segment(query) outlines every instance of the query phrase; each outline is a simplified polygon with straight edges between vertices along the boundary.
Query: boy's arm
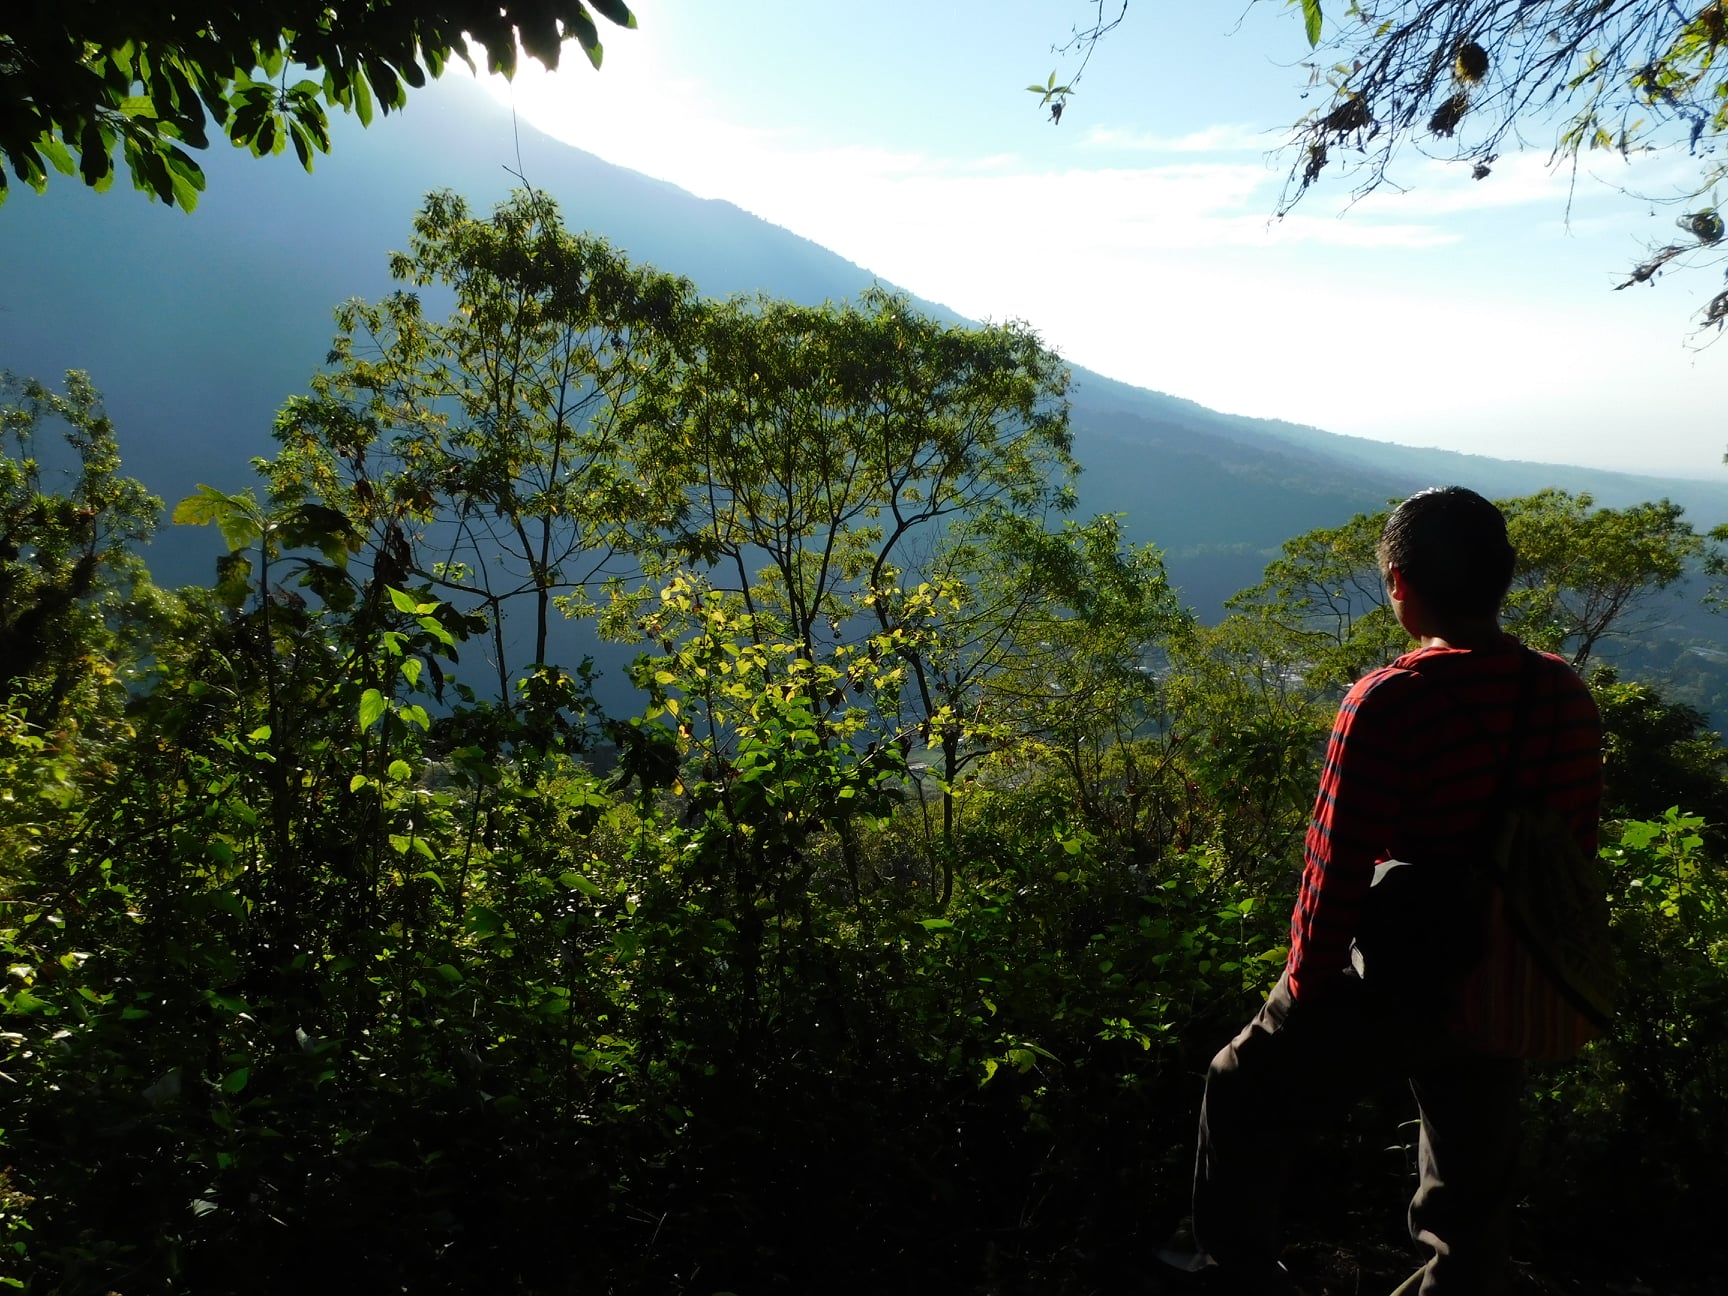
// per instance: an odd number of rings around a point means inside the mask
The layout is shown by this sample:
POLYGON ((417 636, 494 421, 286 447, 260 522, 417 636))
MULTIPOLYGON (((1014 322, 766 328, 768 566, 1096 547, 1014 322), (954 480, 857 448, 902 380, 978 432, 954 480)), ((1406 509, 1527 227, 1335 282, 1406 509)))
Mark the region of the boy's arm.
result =
POLYGON ((1291 948, 1287 966, 1291 994, 1298 1000, 1319 994, 1342 975, 1349 962, 1349 949, 1376 864, 1387 856, 1404 800, 1403 774, 1410 756, 1399 743, 1396 713, 1405 682, 1401 673, 1376 672, 1360 681, 1345 698, 1333 726, 1311 823, 1306 837, 1304 871, 1291 926, 1291 948))

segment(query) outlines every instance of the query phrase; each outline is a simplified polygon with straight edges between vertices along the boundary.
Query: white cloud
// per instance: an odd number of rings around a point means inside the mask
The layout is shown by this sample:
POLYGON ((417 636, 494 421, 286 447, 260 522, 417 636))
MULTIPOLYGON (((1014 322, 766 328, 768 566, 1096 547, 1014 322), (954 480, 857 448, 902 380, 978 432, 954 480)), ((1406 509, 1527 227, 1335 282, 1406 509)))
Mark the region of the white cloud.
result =
POLYGON ((1201 153, 1263 151, 1279 147, 1286 139, 1286 132, 1264 130, 1237 124, 1220 124, 1179 136, 1167 136, 1129 129, 1095 126, 1086 132, 1082 141, 1088 147, 1100 149, 1172 153, 1201 153))

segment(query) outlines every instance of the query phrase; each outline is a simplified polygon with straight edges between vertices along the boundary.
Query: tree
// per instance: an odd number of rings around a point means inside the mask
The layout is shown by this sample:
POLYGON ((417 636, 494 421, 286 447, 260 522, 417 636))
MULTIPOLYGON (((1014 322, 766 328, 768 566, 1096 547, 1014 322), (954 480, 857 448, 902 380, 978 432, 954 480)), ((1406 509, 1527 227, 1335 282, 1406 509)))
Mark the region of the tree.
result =
POLYGON ((1611 818, 1657 820, 1671 807, 1679 806, 1707 817, 1713 837, 1719 838, 1728 822, 1728 755, 1719 736, 1709 730, 1707 718, 1695 708, 1673 702, 1645 683, 1621 680, 1611 667, 1597 667, 1588 680, 1602 715, 1605 739, 1606 815, 1611 818))
POLYGON ((1083 789, 1098 752, 1152 692, 1144 667, 1149 642, 1183 619, 1155 551, 1124 546, 1113 517, 1051 530, 1051 521, 1073 505, 1065 368, 1020 324, 957 328, 920 315, 900 296, 872 288, 854 305, 809 307, 771 300, 736 300, 706 308, 689 366, 661 370, 656 391, 633 406, 648 475, 681 484, 686 500, 666 560, 701 573, 699 594, 686 596, 676 578, 655 608, 622 598, 611 615, 672 654, 674 643, 699 641, 719 618, 749 635, 766 675, 826 682, 804 698, 820 746, 836 740, 860 712, 874 712, 869 742, 897 747, 941 805, 940 898, 948 903, 959 776, 991 751, 1027 743, 1054 757, 1083 789), (898 663, 871 688, 833 687, 830 672, 867 641, 898 663))
MULTIPOLYGON (((1537 647, 1570 654, 1573 666, 1582 670, 1605 637, 1624 632, 1657 595, 1679 581, 1705 551, 1704 541, 1684 519, 1680 507, 1664 500, 1621 509, 1595 508, 1591 496, 1547 489, 1532 496, 1499 501, 1518 560, 1502 619, 1509 629, 1537 647)), ((1271 624, 1293 644, 1305 680, 1312 689, 1335 689, 1408 649, 1408 639, 1391 614, 1374 551, 1388 514, 1358 515, 1340 528, 1322 528, 1286 542, 1260 583, 1231 597, 1231 610, 1271 624)))
POLYGON ((1337 689, 1312 687, 1305 678, 1313 641, 1289 632, 1288 623, 1257 608, 1232 613, 1216 626, 1202 627, 1175 639, 1166 690, 1171 718, 1164 738, 1171 772, 1165 779, 1167 832, 1174 844, 1186 848, 1205 842, 1220 844, 1239 871, 1275 874, 1300 868, 1300 843, 1313 802, 1317 759, 1333 716, 1337 689))
POLYGON ((607 565, 671 524, 678 497, 639 469, 640 453, 626 442, 638 425, 626 416, 642 382, 678 368, 677 344, 694 308, 690 282, 634 265, 598 237, 568 234, 550 198, 521 191, 481 219, 452 193, 432 193, 416 218, 409 251, 392 257, 392 274, 415 287, 440 286, 454 291, 455 309, 443 324, 425 318, 418 295, 400 291, 381 303, 343 304, 330 369, 280 411, 275 431, 284 448, 269 468, 273 499, 279 507, 313 502, 337 509, 371 537, 383 585, 422 580, 484 615, 493 635, 500 703, 511 696, 507 611, 526 601, 532 620, 530 662, 547 663, 553 620, 592 610, 591 591, 608 576, 624 573, 607 565))
POLYGON ((1372 667, 1384 664, 1409 648, 1409 638, 1390 611, 1375 550, 1388 514, 1358 514, 1341 527, 1318 529, 1283 543, 1281 556, 1266 567, 1261 582, 1232 596, 1226 603, 1233 614, 1265 622, 1283 638, 1310 688, 1338 689, 1372 667))
POLYGON ((873 287, 854 305, 809 307, 780 301, 739 299, 707 308, 689 369, 660 371, 658 394, 639 407, 638 417, 653 425, 652 473, 682 488, 684 521, 668 545, 676 557, 709 569, 716 585, 816 661, 852 617, 866 611, 883 631, 899 623, 893 595, 902 573, 927 564, 949 522, 993 508, 1038 515, 1071 502, 1066 480, 1074 471, 1067 420, 1066 369, 1024 326, 951 327, 916 313, 904 298, 873 287))
POLYGON ((1502 502, 1519 561, 1507 607, 1508 618, 1531 640, 1559 651, 1570 650, 1574 668, 1583 668, 1604 636, 1650 627, 1637 621, 1656 594, 1678 583, 1704 551, 1704 541, 1683 518, 1681 507, 1665 500, 1618 509, 1593 509, 1590 495, 1547 490, 1530 497, 1502 502))
MULTIPOLYGON (((1681 240, 1654 251, 1620 286, 1649 281, 1670 264, 1713 259, 1724 249, 1724 221, 1708 194, 1726 172, 1715 143, 1728 129, 1728 8, 1719 0, 1687 5, 1659 0, 1352 0, 1341 19, 1326 23, 1320 0, 1290 0, 1302 13, 1307 41, 1317 50, 1309 80, 1326 88, 1294 128, 1291 171, 1278 210, 1286 213, 1329 170, 1343 172, 1362 195, 1386 182, 1395 161, 1410 148, 1466 166, 1477 180, 1487 179, 1501 152, 1523 144, 1526 129, 1553 129, 1552 158, 1575 169, 1584 153, 1679 152, 1699 160, 1699 179, 1679 194, 1681 240)), ((1096 0, 1094 23, 1076 30, 1067 47, 1089 57, 1092 47, 1121 21, 1126 8, 1096 0)), ((1728 290, 1714 296, 1703 311, 1706 325, 1728 322, 1728 290)))
MULTIPOLYGON (((575 39, 597 69, 603 52, 593 13, 629 29, 637 22, 623 0, 451 0, 433 7, 416 0, 373 0, 369 4, 333 6, 321 0, 289 0, 273 5, 223 4, 180 6, 159 0, 122 4, 77 2, 13 4, 0 20, 0 157, 22 181, 42 191, 51 168, 100 190, 112 184, 117 148, 138 189, 189 212, 206 185, 202 170, 186 150, 209 147, 209 123, 255 156, 282 153, 291 143, 302 165, 311 171, 313 154, 330 150, 327 108, 338 107, 369 124, 375 108, 386 113, 405 106, 408 90, 440 75, 453 56, 473 67, 468 38, 484 47, 488 69, 512 75, 519 46, 550 69, 557 67, 565 40, 575 39)), ((0 171, 0 202, 8 183, 0 171)))
POLYGON ((31 721, 43 725, 70 709, 90 718, 98 700, 86 690, 117 679, 111 658, 122 622, 148 616, 155 589, 134 547, 151 537, 161 505, 138 481, 119 475, 120 459, 114 429, 87 374, 67 372, 64 395, 35 380, 0 374, 0 700, 21 696, 31 721), (44 430, 57 425, 76 466, 38 442, 44 430), (66 490, 53 490, 50 483, 56 459, 72 481, 66 490))
POLYGON ((933 700, 943 722, 931 726, 930 746, 940 753, 945 833, 952 830, 952 789, 961 770, 996 753, 1053 764, 1066 776, 1078 809, 1093 823, 1105 821, 1106 771, 1113 763, 1133 765, 1132 743, 1156 723, 1160 689, 1152 664, 1156 647, 1192 626, 1192 616, 1180 604, 1155 547, 1123 543, 1120 518, 1108 514, 1048 530, 1042 518, 989 513, 958 528, 957 542, 942 553, 937 597, 916 637, 921 690, 916 701, 927 716, 933 700))

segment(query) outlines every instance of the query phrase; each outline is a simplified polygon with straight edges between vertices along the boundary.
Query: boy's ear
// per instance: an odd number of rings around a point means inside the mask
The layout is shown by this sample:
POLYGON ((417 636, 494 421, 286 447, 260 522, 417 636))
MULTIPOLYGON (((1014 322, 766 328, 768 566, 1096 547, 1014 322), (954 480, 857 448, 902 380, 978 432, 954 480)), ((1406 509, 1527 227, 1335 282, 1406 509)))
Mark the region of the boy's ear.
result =
POLYGON ((1400 602, 1407 601, 1410 593, 1408 583, 1402 571, 1395 566, 1387 568, 1386 577, 1386 584, 1389 595, 1400 602))

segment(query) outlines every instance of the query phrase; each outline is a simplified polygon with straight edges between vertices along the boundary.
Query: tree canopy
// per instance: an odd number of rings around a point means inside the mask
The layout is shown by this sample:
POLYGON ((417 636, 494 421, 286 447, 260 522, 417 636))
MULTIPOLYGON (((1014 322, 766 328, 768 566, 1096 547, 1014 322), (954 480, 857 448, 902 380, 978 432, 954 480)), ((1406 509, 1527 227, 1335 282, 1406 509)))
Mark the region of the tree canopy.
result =
MULTIPOLYGON (((1180 1196, 1196 1058, 1276 979, 1334 688, 1321 667, 1386 651, 1369 517, 1295 539, 1221 627, 1194 625, 1148 546, 1126 546, 1115 516, 1055 526, 1070 466, 1061 364, 1019 326, 953 330, 883 293, 820 310, 749 298, 716 304, 562 226, 550 202, 519 194, 485 217, 434 194, 393 266, 456 313, 349 303, 328 370, 284 410, 268 495, 203 486, 173 516, 222 532, 214 586, 158 590, 128 545, 148 534, 157 504, 120 473, 115 436, 91 381, 0 379, 0 1067, 9 1101, 0 1152, 0 1288, 297 1291, 335 1271, 393 1291, 566 1290, 574 1254, 594 1288, 746 1290, 764 1273, 786 1290, 985 1290, 1013 1271, 1060 1290, 1118 1290, 1144 1281, 1145 1203, 1180 1196), (635 688, 597 746, 588 671, 529 663, 513 705, 479 703, 488 618, 574 580, 614 538, 641 561, 635 688), (618 471, 597 474, 590 451, 616 446, 618 471)), ((1698 710, 1597 670, 1610 791, 1602 854, 1625 981, 1618 1021, 1575 1065, 1548 1073, 1525 1130, 1531 1217, 1589 1273, 1556 1273, 1552 1291, 1640 1274, 1675 1296, 1705 1293, 1720 1263, 1706 1239, 1728 1131, 1728 896, 1721 834, 1728 756, 1698 710)), ((1516 609, 1550 644, 1618 631, 1699 545, 1668 504, 1609 511, 1553 491, 1505 503, 1523 559, 1516 609)), ((1381 1103, 1342 1130, 1312 1188, 1329 1200, 1383 1197, 1402 1112, 1381 1103)), ((1292 1249, 1313 1292, 1389 1290, 1384 1220, 1371 1215, 1292 1249)))
MULTIPOLYGON (((1568 655, 1575 668, 1584 669, 1607 637, 1646 631, 1656 598, 1717 552, 1684 518, 1682 508, 1664 500, 1618 509, 1595 506, 1592 496, 1548 489, 1527 497, 1499 500, 1519 562, 1502 612, 1506 627, 1532 645, 1568 655)), ((1231 597, 1232 617, 1271 626, 1287 641, 1293 664, 1312 687, 1336 688, 1409 649, 1409 638, 1392 616, 1375 552, 1388 513, 1359 514, 1340 527, 1319 529, 1287 541, 1258 584, 1231 597)))
MULTIPOLYGON (((453 0, 434 6, 411 0, 376 0, 361 6, 332 6, 320 0, 294 0, 266 6, 233 3, 184 6, 157 0, 120 5, 93 0, 11 5, 0 23, 0 157, 19 179, 41 192, 51 168, 105 190, 115 177, 117 150, 137 189, 189 211, 206 185, 203 171, 186 150, 209 147, 211 123, 234 144, 258 156, 282 153, 291 144, 304 168, 331 146, 326 108, 339 107, 368 124, 375 109, 386 113, 405 106, 408 90, 440 75, 453 56, 474 67, 468 40, 484 48, 488 69, 510 76, 520 48, 549 68, 557 67, 564 42, 575 39, 597 69, 603 53, 594 13, 628 29, 637 23, 623 0, 453 0)), ((8 180, 0 170, 0 202, 8 180)))

